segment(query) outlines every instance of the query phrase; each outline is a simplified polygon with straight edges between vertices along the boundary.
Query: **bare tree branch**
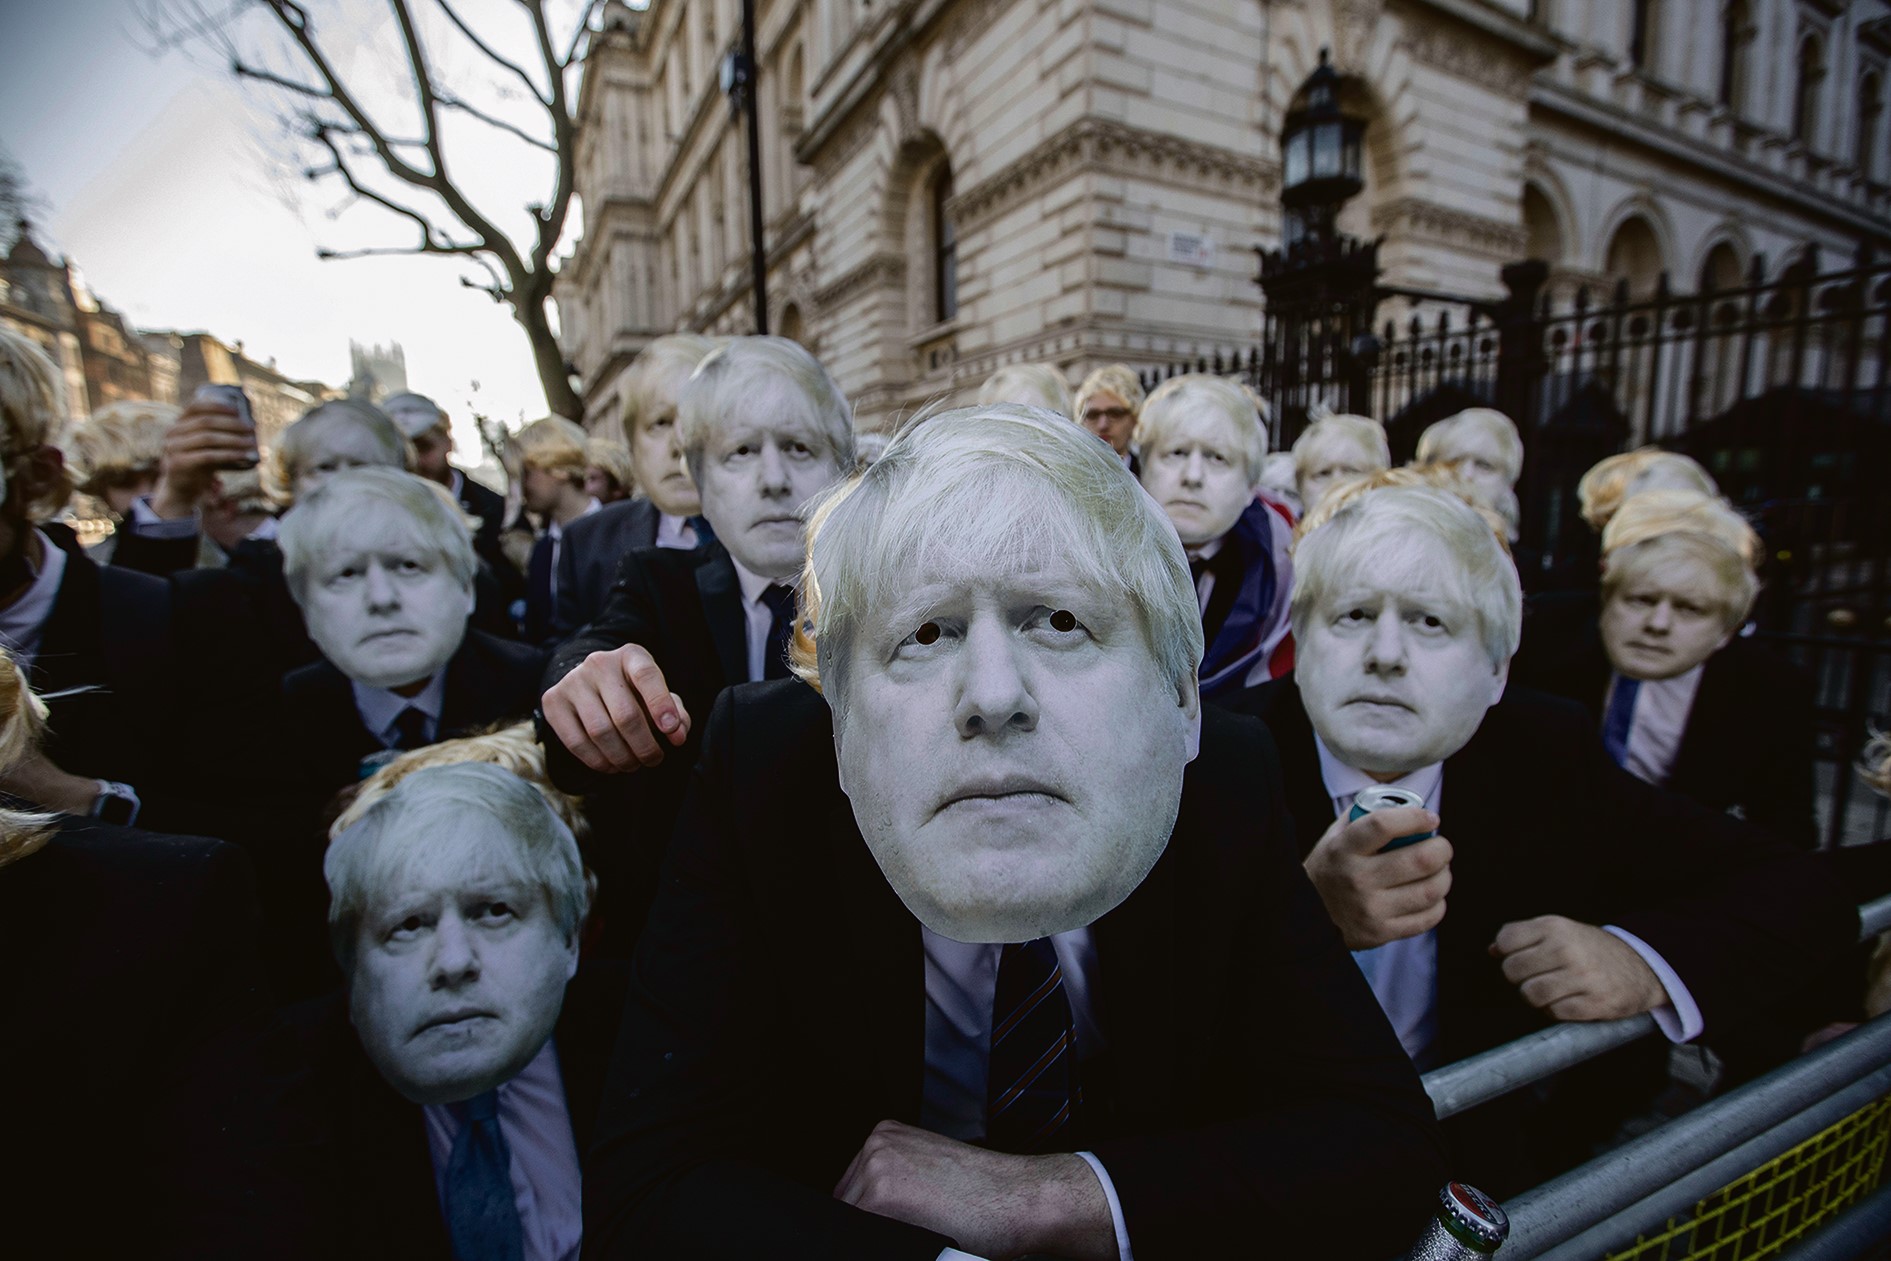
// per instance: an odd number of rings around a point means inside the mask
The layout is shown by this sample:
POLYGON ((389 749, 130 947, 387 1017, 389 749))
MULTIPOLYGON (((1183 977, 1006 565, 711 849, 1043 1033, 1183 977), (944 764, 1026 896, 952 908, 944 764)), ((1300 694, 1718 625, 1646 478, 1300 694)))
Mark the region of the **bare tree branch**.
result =
POLYGON ((240 79, 250 79, 269 84, 306 98, 321 100, 333 100, 333 94, 325 89, 288 79, 273 72, 250 66, 239 60, 232 60, 230 68, 233 74, 240 79))
POLYGON ((542 106, 549 108, 549 103, 525 69, 517 63, 499 54, 466 23, 446 0, 435 0, 437 6, 454 26, 480 51, 496 64, 515 75, 526 87, 534 99, 542 106))
POLYGON ((306 173, 312 180, 329 173, 338 174, 357 197, 375 203, 413 222, 419 227, 423 240, 431 239, 437 231, 431 221, 422 213, 408 206, 396 202, 362 184, 348 166, 340 150, 331 137, 328 128, 318 125, 312 128, 312 138, 326 149, 331 157, 333 165, 327 169, 310 168, 306 173))
POLYGON ((534 136, 515 125, 479 110, 468 102, 446 90, 438 90, 435 95, 441 107, 457 110, 492 127, 510 134, 530 145, 550 153, 557 153, 555 145, 541 138, 534 136))
POLYGON ((482 248, 476 245, 446 246, 434 243, 423 243, 410 246, 366 247, 348 250, 334 250, 320 247, 317 251, 318 258, 329 261, 342 261, 368 257, 434 255, 469 255, 482 248))

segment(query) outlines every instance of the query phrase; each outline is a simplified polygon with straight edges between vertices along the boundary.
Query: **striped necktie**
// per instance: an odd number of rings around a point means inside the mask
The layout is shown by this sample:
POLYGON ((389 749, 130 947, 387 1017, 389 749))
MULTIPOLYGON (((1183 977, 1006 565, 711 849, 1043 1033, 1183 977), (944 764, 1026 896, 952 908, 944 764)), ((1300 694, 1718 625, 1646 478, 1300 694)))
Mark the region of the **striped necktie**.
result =
POLYGON ((1049 937, 1002 947, 994 1000, 987 1091, 987 1143, 992 1149, 1017 1154, 1034 1154, 1056 1149, 1055 1138, 1070 1126, 1081 1097, 1075 1086, 1076 1052, 1072 1014, 1055 950, 1049 937))

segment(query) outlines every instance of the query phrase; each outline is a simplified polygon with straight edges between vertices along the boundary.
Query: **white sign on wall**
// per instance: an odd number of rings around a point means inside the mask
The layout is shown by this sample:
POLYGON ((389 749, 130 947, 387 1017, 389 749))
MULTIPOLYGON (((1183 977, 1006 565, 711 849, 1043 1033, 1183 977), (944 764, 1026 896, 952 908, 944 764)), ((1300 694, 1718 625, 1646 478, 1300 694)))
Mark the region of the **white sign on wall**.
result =
POLYGON ((1215 255, 1215 241, 1206 233, 1182 231, 1171 231, 1169 238, 1169 257, 1171 262, 1207 269, 1213 266, 1215 255))

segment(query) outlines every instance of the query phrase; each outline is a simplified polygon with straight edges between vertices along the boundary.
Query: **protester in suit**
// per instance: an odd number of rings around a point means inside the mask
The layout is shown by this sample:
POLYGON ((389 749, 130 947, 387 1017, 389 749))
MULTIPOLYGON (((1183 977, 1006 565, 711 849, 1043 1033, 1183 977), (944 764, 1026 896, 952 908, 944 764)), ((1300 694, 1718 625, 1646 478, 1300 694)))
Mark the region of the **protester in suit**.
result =
POLYGON ((468 477, 449 462, 454 446, 448 417, 430 397, 406 391, 384 399, 382 407, 415 448, 414 473, 447 487, 462 509, 478 521, 474 537, 475 552, 493 571, 509 600, 523 594, 523 578, 506 559, 498 541, 504 522, 505 497, 468 477))
MULTIPOLYGON (((1747 1019, 1848 945, 1857 920, 1824 871, 1758 830, 1645 784, 1612 765, 1577 707, 1525 691, 1504 696, 1507 668, 1519 636, 1520 596, 1515 571, 1487 520, 1444 490, 1366 482, 1329 495, 1330 518, 1311 522, 1296 551, 1296 680, 1279 680, 1243 697, 1238 707, 1264 718, 1280 742, 1291 807, 1310 878, 1414 1059, 1427 1066, 1456 1060, 1526 1033, 1543 1019, 1604 1020, 1650 1011, 1672 1041, 1747 1019), (1355 794, 1376 781, 1415 790, 1429 805, 1346 818, 1355 794), (1441 829, 1441 835, 1383 853, 1391 840, 1441 829)), ((1461 1148, 1459 1175, 1509 1188, 1525 1164, 1502 1145, 1461 1148)))
MULTIPOLYGON (((156 484, 165 433, 181 414, 176 406, 143 400, 127 400, 106 404, 68 430, 61 442, 78 492, 100 501, 115 522, 122 520, 136 500, 153 492, 156 484)), ((95 561, 108 564, 115 538, 110 535, 92 548, 95 561)))
MULTIPOLYGON (((17 1148, 8 1163, 4 1192, 7 1250, 12 1256, 140 1256, 153 1242, 149 1224, 159 1207, 148 1171, 169 1156, 168 1134, 155 1121, 180 1072, 202 1040, 259 1012, 266 998, 251 946, 258 914, 243 853, 216 840, 163 834, 27 807, 0 794, 0 949, 8 963, 0 972, 0 1005, 7 1035, 0 1039, 0 1079, 6 1082, 6 1136, 17 1148), (74 1170, 113 1187, 113 1212, 74 1212, 74 1170)), ((44 712, 16 664, 0 651, 0 774, 22 765, 43 733, 44 712)))
POLYGON ((0 645, 27 671, 36 689, 51 698, 50 731, 38 756, 0 780, 0 788, 61 812, 130 823, 145 799, 165 790, 175 770, 154 730, 176 706, 168 693, 172 594, 163 582, 91 561, 69 528, 45 520, 65 507, 72 485, 55 441, 63 416, 59 371, 29 339, 0 329, 0 645))
POLYGON ((676 434, 677 400, 690 374, 715 345, 709 338, 687 333, 659 337, 643 350, 625 374, 622 424, 631 454, 631 472, 640 494, 572 522, 560 550, 553 632, 562 641, 594 619, 602 609, 624 557, 637 548, 661 547, 690 550, 709 540, 699 537, 700 503, 676 434))
POLYGON ((1389 444, 1383 425, 1370 417, 1330 412, 1310 424, 1291 447, 1295 489, 1305 512, 1312 511, 1330 488, 1342 482, 1383 471, 1390 466, 1389 444))
POLYGON ((1637 493, 1612 514, 1604 533, 1600 619, 1565 628, 1559 637, 1549 623, 1536 624, 1528 651, 1519 655, 1518 681, 1574 700, 1588 709, 1613 761, 1642 779, 1761 824, 1805 849, 1815 845, 1813 774, 1814 721, 1811 681, 1792 664, 1739 634, 1760 585, 1752 566, 1759 542, 1751 527, 1722 500, 1687 489, 1637 493))
POLYGON ((1076 1258, 1213 1256, 1262 1231, 1270 1246, 1378 1258, 1409 1245, 1442 1172, 1425 1098, 1297 870, 1285 834, 1270 743, 1261 727, 1198 707, 1199 616, 1174 530, 1109 451, 1073 426, 1030 408, 992 405, 914 421, 871 469, 822 507, 804 580, 822 696, 791 680, 730 689, 721 696, 634 978, 586 1184, 588 1246, 598 1256, 949 1258, 1040 1253, 1076 1258))
POLYGON ((520 472, 522 506, 544 522, 528 559, 524 612, 520 622, 522 637, 533 644, 545 644, 553 638, 553 612, 557 596, 557 572, 564 529, 577 520, 598 511, 602 505, 585 490, 586 436, 581 426, 559 417, 548 417, 525 427, 510 440, 520 472))
POLYGON ((605 505, 629 498, 634 488, 634 479, 629 449, 624 443, 611 438, 594 436, 587 439, 584 490, 605 505))
POLYGON ((1013 364, 999 369, 981 385, 977 395, 977 404, 1008 403, 1038 407, 1075 419, 1070 389, 1061 369, 1053 363, 1013 364))
POLYGON ((1112 447, 1134 476, 1141 474, 1139 457, 1132 444, 1145 395, 1137 374, 1125 365, 1111 364, 1097 369, 1084 379, 1076 393, 1074 417, 1079 424, 1112 447))
POLYGON ((781 337, 744 337, 706 357, 684 389, 677 408, 681 446, 716 542, 693 553, 649 547, 626 559, 604 611, 581 634, 557 648, 546 674, 542 711, 553 779, 571 790, 586 782, 582 769, 607 775, 664 762, 664 745, 683 746, 693 717, 705 714, 716 693, 731 683, 787 676, 785 653, 793 618, 791 585, 802 563, 802 512, 811 499, 853 468, 851 409, 825 369, 801 346, 781 337))
POLYGON ((497 766, 471 763, 422 768, 407 775, 336 837, 327 854, 330 940, 348 983, 345 995, 289 1009, 271 1035, 207 1063, 206 1095, 187 1127, 185 1178, 172 1194, 180 1202, 180 1251, 199 1257, 296 1256, 576 1258, 582 1241, 581 1171, 621 993, 621 975, 575 975, 590 886, 571 833, 533 786, 497 766))
POLYGON ((1286 605, 1291 585, 1291 527, 1285 516, 1256 497, 1268 438, 1251 400, 1234 384, 1211 375, 1189 374, 1166 381, 1144 403, 1137 429, 1144 487, 1170 517, 1181 536, 1194 574, 1207 647, 1200 674, 1203 696, 1211 697, 1269 677, 1292 661, 1286 605))

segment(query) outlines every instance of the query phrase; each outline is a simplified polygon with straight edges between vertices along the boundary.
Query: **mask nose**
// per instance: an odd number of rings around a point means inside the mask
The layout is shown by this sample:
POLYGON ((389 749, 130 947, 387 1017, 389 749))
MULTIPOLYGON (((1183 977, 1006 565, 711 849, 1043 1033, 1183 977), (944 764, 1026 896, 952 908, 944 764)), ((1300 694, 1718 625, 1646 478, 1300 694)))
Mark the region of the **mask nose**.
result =
POLYGON ((1406 665, 1406 651, 1405 630, 1397 610, 1389 608, 1380 614, 1374 623, 1369 640, 1366 667, 1369 673, 1386 674, 1402 674, 1406 665))
POLYGON ((1029 731, 1036 727, 1039 709, 1018 654, 1020 646, 994 618, 975 618, 959 652, 955 726, 963 739, 1010 730, 1029 731))

